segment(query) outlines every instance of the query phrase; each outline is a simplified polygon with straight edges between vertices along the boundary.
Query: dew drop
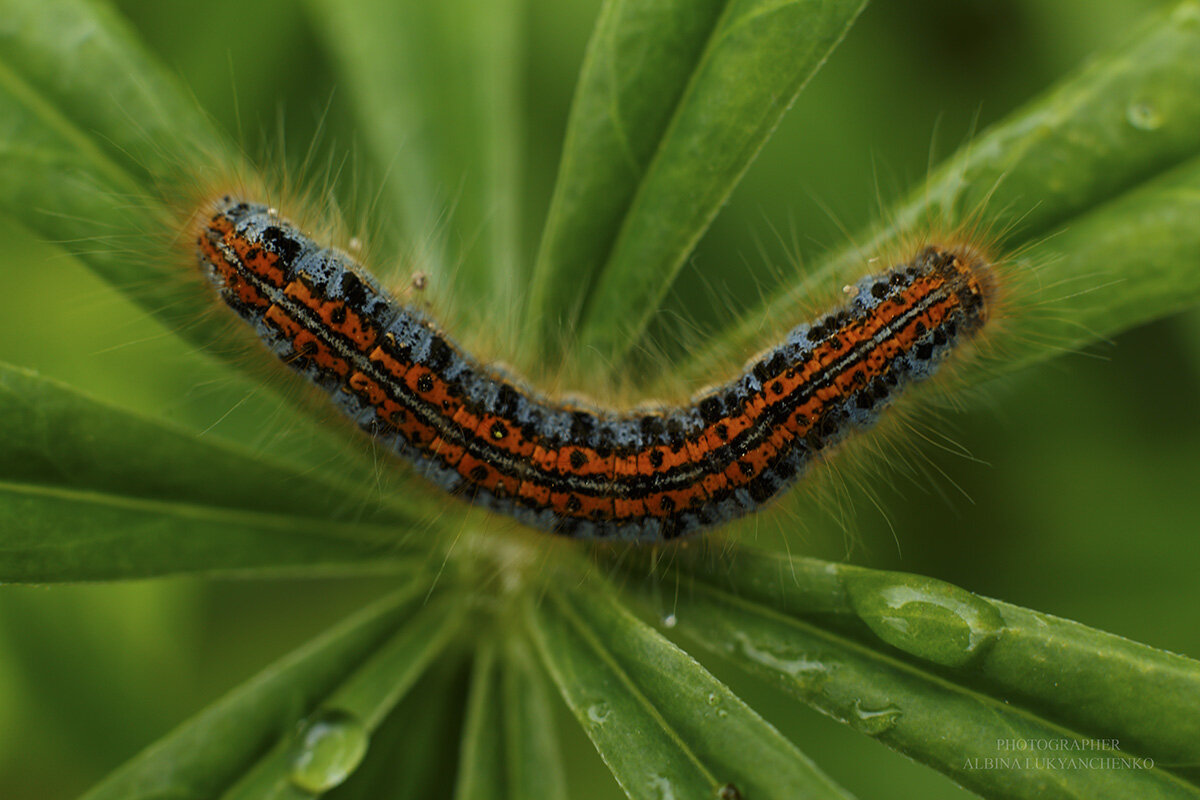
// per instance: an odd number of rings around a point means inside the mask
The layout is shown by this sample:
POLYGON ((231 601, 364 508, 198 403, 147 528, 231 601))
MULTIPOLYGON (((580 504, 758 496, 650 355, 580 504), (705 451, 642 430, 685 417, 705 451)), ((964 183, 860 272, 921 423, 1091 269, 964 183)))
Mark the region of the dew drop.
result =
POLYGON ((586 712, 589 720, 596 725, 603 725, 611 712, 610 706, 604 702, 599 702, 589 706, 586 712))
POLYGON ((676 796, 673 785, 668 778, 660 775, 655 774, 650 776, 648 783, 655 792, 659 800, 676 800, 676 796))
POLYGON ((1136 129, 1144 131, 1152 131, 1158 129, 1163 123, 1162 115, 1152 103, 1146 102, 1135 102, 1128 106, 1126 114, 1128 122, 1136 129))
POLYGON ((326 709, 308 721, 300 735, 291 763, 289 779, 298 788, 314 794, 327 791, 343 783, 361 762, 367 750, 368 734, 360 720, 348 712, 338 709, 326 709))
POLYGON ((950 667, 961 667, 981 655, 992 644, 1006 625, 999 611, 989 602, 955 586, 931 578, 883 573, 859 573, 846 576, 846 585, 855 611, 880 639, 919 658, 950 667))
POLYGON ((743 796, 738 788, 732 783, 725 783, 717 788, 715 795, 718 800, 743 800, 743 796))
POLYGON ((771 643, 755 640, 742 631, 734 634, 742 655, 754 662, 775 672, 783 672, 795 680, 799 687, 807 691, 815 691, 828 679, 830 667, 823 661, 810 657, 808 653, 795 647, 784 643, 771 643))
POLYGON ((902 715, 900 709, 893 705, 889 704, 877 709, 865 707, 861 700, 856 700, 854 704, 854 716, 851 722, 854 727, 862 732, 872 736, 879 736, 894 727, 902 715))

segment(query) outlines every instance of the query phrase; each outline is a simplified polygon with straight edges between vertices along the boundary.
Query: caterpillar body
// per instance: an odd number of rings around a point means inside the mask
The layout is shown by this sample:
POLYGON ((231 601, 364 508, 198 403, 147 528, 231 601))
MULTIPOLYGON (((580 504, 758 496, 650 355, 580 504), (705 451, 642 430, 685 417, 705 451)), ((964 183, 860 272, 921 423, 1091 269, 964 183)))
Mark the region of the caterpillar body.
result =
POLYGON ((679 538, 754 512, 793 484, 822 453, 854 430, 870 426, 907 384, 930 377, 954 347, 979 331, 987 320, 991 264, 970 246, 924 247, 906 262, 856 282, 845 305, 794 329, 732 379, 676 407, 621 411, 561 402, 497 373, 463 350, 420 310, 395 300, 346 252, 318 244, 265 205, 226 196, 203 210, 196 243, 199 263, 224 300, 282 360, 327 392, 344 415, 442 489, 533 527, 575 538, 657 542, 679 538))

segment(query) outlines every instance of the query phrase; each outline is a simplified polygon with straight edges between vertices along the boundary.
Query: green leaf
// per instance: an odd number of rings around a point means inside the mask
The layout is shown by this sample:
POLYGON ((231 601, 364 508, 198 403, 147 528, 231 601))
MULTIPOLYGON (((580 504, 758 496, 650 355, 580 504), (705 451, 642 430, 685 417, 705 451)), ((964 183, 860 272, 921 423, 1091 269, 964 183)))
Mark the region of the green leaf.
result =
POLYGON ((574 356, 607 363, 625 355, 650 319, 687 256, 797 94, 844 35, 865 4, 865 0, 730 0, 722 5, 664 0, 642 3, 611 1, 602 12, 577 91, 560 175, 539 260, 532 317, 543 325, 574 329, 575 313, 581 313, 574 356))
MULTIPOLYGON (((163 263, 131 254, 129 245, 157 230, 158 242, 168 254, 176 222, 162 201, 148 200, 151 183, 170 180, 189 182, 188 170, 217 157, 229 169, 237 163, 189 95, 182 91, 107 5, 80 0, 40 3, 0 0, 0 208, 48 240, 66 243, 90 268, 180 329, 199 319, 210 300, 178 280, 164 280, 163 263)), ((216 324, 190 326, 214 333, 216 324)))
MULTIPOLYGON (((197 203, 196 183, 248 173, 236 152, 210 124, 191 96, 178 86, 107 4, 82 0, 56 0, 52 4, 0 0, 0 209, 44 239, 58 244, 178 335, 270 387, 287 381, 263 367, 271 362, 263 348, 261 359, 242 358, 243 348, 212 346, 230 343, 228 316, 213 313, 214 297, 194 267, 195 255, 180 242, 180 230, 188 223, 185 203, 197 203)), ((331 417, 309 404, 287 403, 279 411, 329 427, 331 417)), ((370 454, 359 455, 373 473, 370 454)), ((344 438, 344 429, 338 424, 335 436, 344 438)), ((243 330, 245 343, 254 338, 243 330)))
POLYGON ((502 689, 504 700, 505 729, 509 798, 537 797, 551 800, 567 798, 567 779, 556 732, 553 696, 545 674, 528 640, 523 636, 511 635, 504 640, 502 689))
POLYGON ((345 783, 325 795, 328 800, 406 800, 413 797, 445 797, 459 752, 469 677, 462 655, 452 651, 432 665, 374 733, 366 757, 361 765, 345 783), (414 735, 414 721, 419 721, 419 735, 414 735))
POLYGON ((551 589, 528 615, 534 638, 558 688, 625 792, 632 798, 713 797, 728 783, 747 798, 848 797, 797 749, 693 659, 627 612, 612 595, 592 583, 572 584, 570 591, 551 589))
POLYGON ((220 795, 267 797, 286 787, 300 721, 322 709, 336 709, 358 720, 368 735, 452 636, 464 617, 461 599, 440 596, 426 603, 427 579, 423 578, 353 617, 273 665, 134 758, 86 795, 86 800, 131 799, 161 797, 203 800, 220 795), (262 792, 246 794, 251 785, 262 792))
POLYGON ((427 540, 430 522, 422 522, 419 503, 401 504, 362 488, 296 469, 88 399, 57 383, 20 369, 0 364, 0 572, 5 581, 92 580, 137 577, 187 571, 241 571, 303 567, 342 568, 368 559, 376 562, 373 568, 394 568, 415 550, 405 539, 417 531, 427 540))
POLYGON ((563 761, 558 749, 551 696, 545 678, 525 638, 511 632, 500 643, 488 638, 479 647, 473 672, 467 721, 462 742, 462 757, 455 789, 455 800, 539 798, 566 800, 568 794, 563 761))
POLYGON ((31 3, 18 0, 1 0, 0 5, 0 84, 10 90, 19 88, 31 105, 28 110, 76 144, 80 153, 91 153, 98 168, 112 175, 116 185, 172 174, 190 159, 224 157, 231 164, 233 153, 194 101, 162 66, 150 57, 138 36, 109 4, 92 0, 56 0, 52 3, 31 3))
MULTIPOLYGON (((365 760, 334 797, 448 796, 456 759, 459 797, 553 797, 565 794, 547 690, 532 647, 630 796, 714 796, 726 784, 748 797, 845 796, 769 725, 686 654, 625 611, 611 592, 572 576, 481 637, 467 709, 462 654, 440 655, 468 613, 567 552, 470 520, 436 578, 428 576, 281 662, 160 742, 97 788, 92 797, 307 797, 294 780, 298 742, 320 721, 342 737, 331 766, 352 770, 370 733, 365 760), (486 579, 462 583, 460 565, 486 579)), ((993 796, 1196 796, 1197 664, 924 578, 747 553, 717 572, 678 561, 667 573, 684 587, 675 618, 680 629, 813 705, 993 796), (1123 753, 1156 758, 1155 769, 997 770, 963 762, 997 755, 996 741, 1023 737, 1072 742, 1120 737, 1123 753)), ((531 322, 552 342, 560 324, 578 333, 574 354, 615 363, 633 346, 678 269, 796 92, 857 14, 863 0, 609 0, 588 57, 538 268, 531 322)), ((1098 63, 952 161, 871 240, 883 248, 915 230, 972 219, 983 205, 1022 269, 1052 292, 1006 333, 1006 365, 1026 361, 1193 303, 1200 293, 1198 2, 1189 2, 1117 56, 1098 63), (1068 221, 1066 234, 1040 238, 1068 221)), ((401 538, 428 525, 420 502, 263 459, 93 403, 29 374, 0 369, 0 578, 60 580, 202 571, 412 569, 428 548, 401 538)), ((76 0, 45 4, 0 0, 0 209, 69 249, 183 335, 209 345, 224 324, 201 322, 212 303, 161 263, 180 222, 169 203, 186 173, 212 166, 236 172, 237 158, 107 6, 76 0)), ((430 240, 439 269, 461 263, 454 292, 513 313, 508 292, 519 276, 515 75, 518 17, 516 0, 480 5, 310 1, 328 27, 328 47, 343 69, 377 167, 398 168, 389 199, 406 212, 408 233, 430 240), (439 221, 450 206, 452 238, 439 221)), ((837 254, 800 290, 847 275, 863 261, 858 252, 837 254)), ((783 325, 792 311, 782 300, 769 319, 783 325)), ((718 346, 749 352, 737 331, 718 346)))
MULTIPOLYGON (((1022 299, 1042 302, 1093 290, 1119 277, 1128 289, 1136 279, 1135 299, 1153 293, 1143 320, 1160 311, 1173 290, 1169 282, 1157 280, 1164 271, 1185 282, 1181 297, 1191 291, 1196 253, 1194 238, 1171 218, 1156 221, 1142 211, 1149 199, 1143 196, 1124 207, 1114 199, 1200 152, 1200 3, 1188 0, 1149 24, 1132 43, 1091 63, 967 145, 931 175, 925 186, 889 215, 882 227, 854 238, 853 245, 834 253, 775 292, 767 306, 751 313, 692 358, 682 371, 690 378, 709 374, 714 366, 761 347, 763 329, 794 324, 797 302, 826 295, 860 276, 868 259, 896 252, 900 243, 917 241, 961 227, 997 236, 1000 251, 1017 252, 1021 261, 1038 264, 1036 280, 1049 295, 1022 299), (1147 238, 1159 233, 1180 238, 1178 251, 1187 256, 1177 270, 1162 264, 1144 285, 1139 270, 1120 272, 1106 265, 1107 259, 1094 264, 1094 283, 1078 282, 1080 261, 1070 248, 1081 247, 1080 256, 1107 252, 1087 245, 1101 233, 1123 239, 1117 253, 1128 257, 1129 242, 1141 241, 1173 250, 1175 243, 1147 238), (1066 236, 1042 237, 1070 221, 1066 236)), ((1050 310, 1066 322, 1083 328, 1104 314, 1104 304, 1094 298, 1073 302, 1065 313, 1050 310), (1089 302, 1095 313, 1070 317, 1083 304, 1089 302)), ((1120 313, 1089 336, 1078 336, 1042 351, 1047 354, 1116 332, 1132 322, 1130 317, 1120 313)))
POLYGON ((530 301, 537 335, 548 344, 577 325, 583 303, 606 259, 628 207, 666 129, 724 6, 720 0, 643 2, 623 0, 608 0, 603 6, 593 31, 574 98, 555 188, 538 255, 530 301))
POLYGON ((1171 770, 1200 762, 1200 663, 1078 625, 981 597, 934 579, 746 550, 718 571, 694 558, 679 561, 682 585, 675 613, 676 629, 709 650, 724 655, 827 714, 948 775, 986 797, 1197 797, 1200 788, 1171 770), (1030 764, 1025 758, 1068 757, 1128 759, 1125 765, 1099 762, 1073 767, 1030 764), (1054 750, 1022 749, 1021 742, 1050 743, 1054 750), (996 764, 1002 758, 1019 760, 1016 766, 996 764))
POLYGON ((995 341, 1003 359, 989 359, 984 371, 992 375, 1101 341, 1135 326, 1189 308, 1200 302, 1200 228, 1194 223, 1200 211, 1200 156, 1077 218, 1066 231, 1027 247, 1010 271, 1019 303, 1028 302, 1030 307, 1016 319, 1003 320, 995 341))
POLYGON ((478 647, 472 669, 467 716, 462 739, 462 756, 455 788, 455 800, 482 798, 503 798, 508 796, 503 763, 505 735, 502 699, 498 690, 499 672, 496 655, 497 643, 489 638, 478 647))
POLYGON ((434 598, 421 608, 311 712, 293 735, 281 737, 274 748, 221 797, 225 800, 259 800, 292 798, 302 800, 340 785, 356 769, 365 753, 365 737, 369 738, 457 630, 466 610, 463 596, 459 594, 434 598), (321 738, 335 737, 339 740, 323 748, 321 738))
POLYGON ((521 8, 520 0, 503 0, 482 4, 468 0, 450 0, 434 3, 399 3, 388 0, 310 0, 309 5, 320 22, 318 27, 352 95, 361 130, 379 174, 388 176, 385 187, 394 207, 404 214, 406 239, 427 249, 428 263, 409 268, 427 268, 465 304, 480 304, 508 314, 519 273, 521 213, 519 186, 519 106, 517 98, 521 8))

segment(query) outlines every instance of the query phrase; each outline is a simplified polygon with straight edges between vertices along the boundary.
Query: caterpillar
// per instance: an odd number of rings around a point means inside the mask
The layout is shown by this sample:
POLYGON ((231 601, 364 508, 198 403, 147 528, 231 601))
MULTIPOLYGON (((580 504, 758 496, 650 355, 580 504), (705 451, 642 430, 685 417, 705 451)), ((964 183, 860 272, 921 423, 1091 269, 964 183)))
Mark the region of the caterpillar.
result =
POLYGON ((958 344, 974 336, 987 322, 992 266, 982 252, 968 245, 925 246, 908 260, 847 287, 848 302, 810 323, 799 324, 730 380, 675 407, 622 411, 558 401, 485 365, 458 346, 424 312, 390 297, 346 252, 314 242, 268 206, 225 195, 202 210, 196 244, 199 264, 221 297, 281 360, 327 392, 343 414, 443 490, 536 528, 574 538, 657 543, 687 536, 756 511, 800 478, 817 457, 854 430, 869 427, 908 384, 930 377, 958 344))

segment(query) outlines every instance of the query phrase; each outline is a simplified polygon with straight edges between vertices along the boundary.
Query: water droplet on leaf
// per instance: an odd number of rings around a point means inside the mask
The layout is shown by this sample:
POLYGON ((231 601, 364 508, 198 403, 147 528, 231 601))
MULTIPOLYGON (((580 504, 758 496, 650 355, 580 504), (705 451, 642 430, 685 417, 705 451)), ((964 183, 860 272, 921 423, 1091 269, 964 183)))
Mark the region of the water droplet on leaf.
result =
POLYGON ((650 776, 649 783, 650 787, 656 792, 659 800, 676 800, 674 788, 669 779, 663 776, 654 774, 650 776))
POLYGON ((893 728, 902 715, 900 709, 893 705, 889 704, 877 709, 865 707, 861 700, 856 700, 854 706, 854 717, 851 722, 855 728, 871 736, 878 736, 893 728))
POLYGON ((846 584, 853 606, 860 617, 880 639, 917 657, 950 667, 963 666, 986 651, 1006 625, 997 608, 987 601, 958 587, 931 578, 883 573, 858 573, 847 577, 846 584))
POLYGON ((587 715, 590 721, 598 725, 603 725, 611 712, 610 706, 604 702, 600 702, 590 705, 587 709, 587 715))
POLYGON ((289 778, 296 787, 312 793, 323 793, 343 783, 361 762, 367 750, 368 734, 360 720, 348 712, 337 709, 326 709, 307 722, 300 736, 291 764, 289 778))
POLYGON ((743 800, 743 796, 738 788, 733 783, 725 783, 718 787, 715 795, 718 800, 743 800))
POLYGON ((1152 131, 1158 129, 1163 123, 1162 115, 1153 104, 1146 102, 1137 102, 1129 104, 1126 114, 1128 122, 1136 129, 1146 131, 1152 131))
POLYGON ((806 690, 813 691, 828 678, 829 666, 822 661, 811 657, 807 652, 785 643, 776 643, 757 640, 744 632, 737 632, 735 636, 742 654, 747 658, 773 671, 786 673, 806 690))

